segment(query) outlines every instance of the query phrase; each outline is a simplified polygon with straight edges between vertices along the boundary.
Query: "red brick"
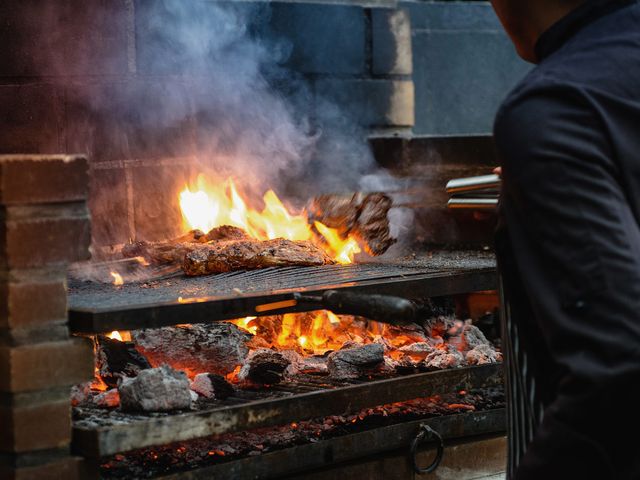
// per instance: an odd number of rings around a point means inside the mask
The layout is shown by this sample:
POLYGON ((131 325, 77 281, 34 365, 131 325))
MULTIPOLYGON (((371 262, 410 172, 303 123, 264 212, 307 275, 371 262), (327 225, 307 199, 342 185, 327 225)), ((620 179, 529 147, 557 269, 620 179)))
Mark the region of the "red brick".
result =
POLYGON ((86 465, 86 461, 78 457, 63 457, 61 459, 40 465, 31 467, 26 467, 14 469, 6 467, 0 467, 0 478, 8 480, 86 480, 98 478, 97 472, 90 472, 86 465))
POLYGON ((64 280, 54 279, 48 279, 37 280, 25 283, 6 281, 0 281, 0 328, 26 328, 53 322, 58 322, 67 318, 67 307, 66 286, 64 280))
MULTIPOLYGON (((0 153, 19 153, 23 152, 38 153, 56 152, 65 151, 61 129, 64 106, 61 89, 52 84, 38 84, 0 86, 0 153)), ((5 48, 4 52, 11 51, 11 48, 5 48)), ((3 43, 7 45, 12 43, 3 43)))
POLYGON ((0 451, 17 453, 35 450, 58 448, 69 444, 71 439, 71 415, 70 402, 66 401, 42 405, 22 407, 17 406, 11 407, 0 407, 0 423, 3 427, 0 437, 0 451))
POLYGON ((87 160, 84 156, 76 155, 0 155, 0 204, 9 205, 21 205, 65 202, 86 200, 88 194, 88 167, 87 160))
POLYGON ((90 223, 86 206, 83 202, 68 204, 63 207, 6 207, 0 210, 0 218, 4 212, 5 221, 0 223, 0 266, 13 269, 18 268, 42 267, 89 259, 90 231, 90 223))
POLYGON ((9 392, 22 392, 39 390, 53 387, 77 384, 90 380, 93 375, 93 350, 91 344, 88 340, 75 338, 67 341, 42 343, 15 347, 0 347, 0 391, 9 392))

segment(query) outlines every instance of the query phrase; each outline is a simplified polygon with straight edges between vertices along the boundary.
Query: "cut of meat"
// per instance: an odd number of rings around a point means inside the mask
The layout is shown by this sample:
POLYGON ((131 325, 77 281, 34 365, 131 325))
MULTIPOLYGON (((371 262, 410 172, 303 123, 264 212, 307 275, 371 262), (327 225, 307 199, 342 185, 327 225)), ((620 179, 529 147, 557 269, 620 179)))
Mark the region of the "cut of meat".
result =
POLYGON ((187 275, 192 276, 226 272, 244 269, 254 269, 270 267, 295 266, 315 266, 335 263, 332 259, 318 247, 311 242, 303 241, 293 241, 282 239, 264 241, 250 240, 216 242, 202 245, 196 245, 185 255, 183 270, 187 275))
POLYGON ((393 200, 384 193, 356 193, 349 195, 324 195, 314 198, 307 207, 309 217, 311 221, 319 221, 328 227, 336 229, 343 238, 353 235, 362 245, 370 255, 380 255, 396 242, 395 238, 391 237, 388 215, 389 211, 393 206, 393 200))

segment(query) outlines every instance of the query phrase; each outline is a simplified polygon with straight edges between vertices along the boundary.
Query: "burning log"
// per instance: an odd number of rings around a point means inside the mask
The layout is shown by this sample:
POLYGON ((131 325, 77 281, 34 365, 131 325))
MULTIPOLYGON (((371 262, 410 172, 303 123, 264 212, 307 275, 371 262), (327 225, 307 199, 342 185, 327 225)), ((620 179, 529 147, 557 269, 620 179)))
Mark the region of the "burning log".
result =
POLYGON ((390 236, 388 213, 393 205, 392 199, 387 195, 380 193, 356 193, 352 195, 324 195, 314 198, 307 207, 310 219, 314 221, 318 221, 331 228, 337 229, 342 238, 352 235, 363 244, 366 251, 371 255, 381 255, 398 240, 390 236))
POLYGON ((196 375, 190 385, 191 390, 206 398, 214 398, 222 400, 227 398, 233 395, 235 391, 234 387, 223 377, 219 375, 208 373, 203 373, 196 375))
POLYGON ((356 379, 377 368, 384 362, 384 347, 380 344, 372 343, 361 347, 349 348, 330 353, 327 360, 327 365, 331 376, 337 379, 356 379))
POLYGON ((98 374, 107 386, 116 388, 119 378, 126 377, 136 377, 141 370, 151 368, 151 365, 147 359, 137 351, 133 342, 127 342, 105 337, 97 337, 96 342, 96 363, 98 374))
POLYGON ((216 242, 203 245, 197 245, 186 254, 183 266, 183 271, 190 276, 227 272, 242 269, 254 269, 270 267, 294 266, 315 266, 335 263, 328 255, 318 247, 310 242, 304 241, 293 241, 282 239, 275 239, 266 241, 248 240, 216 242))
POLYGON ((284 372, 289 366, 291 362, 286 356, 279 352, 268 349, 259 349, 252 352, 247 358, 245 363, 240 371, 238 376, 240 380, 249 380, 255 383, 262 384, 274 384, 279 383, 282 379, 284 372))
POLYGON ((131 333, 137 349, 148 358, 149 362, 155 367, 165 364, 186 371, 193 377, 198 373, 207 372, 223 375, 230 373, 238 366, 242 365, 249 352, 246 343, 252 338, 251 334, 247 333, 230 323, 221 322, 208 324, 196 324, 189 326, 166 327, 133 331, 131 333))
POLYGON ((184 372, 174 370, 164 364, 162 367, 144 370, 135 378, 124 378, 118 388, 122 411, 136 411, 159 412, 191 408, 192 399, 189 387, 189 380, 184 372))

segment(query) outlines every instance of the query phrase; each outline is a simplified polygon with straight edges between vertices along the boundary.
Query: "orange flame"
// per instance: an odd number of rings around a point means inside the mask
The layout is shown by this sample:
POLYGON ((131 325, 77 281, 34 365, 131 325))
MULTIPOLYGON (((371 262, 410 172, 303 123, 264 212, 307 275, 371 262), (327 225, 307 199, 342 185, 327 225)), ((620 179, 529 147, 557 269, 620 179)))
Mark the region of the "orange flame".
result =
POLYGON ((235 185, 233 179, 228 178, 221 183, 211 185, 201 173, 197 178, 195 188, 187 187, 178 195, 185 229, 199 229, 205 232, 222 225, 230 225, 241 228, 253 238, 260 240, 282 238, 294 241, 313 241, 323 248, 339 263, 352 263, 355 254, 361 251, 356 241, 352 238, 342 239, 337 231, 315 221, 315 231, 303 212, 294 213, 285 206, 273 190, 268 190, 262 198, 264 206, 261 211, 251 207, 235 185))
POLYGON ((124 283, 122 276, 118 273, 113 271, 109 274, 114 278, 113 285, 120 286, 118 285, 123 285, 124 283))

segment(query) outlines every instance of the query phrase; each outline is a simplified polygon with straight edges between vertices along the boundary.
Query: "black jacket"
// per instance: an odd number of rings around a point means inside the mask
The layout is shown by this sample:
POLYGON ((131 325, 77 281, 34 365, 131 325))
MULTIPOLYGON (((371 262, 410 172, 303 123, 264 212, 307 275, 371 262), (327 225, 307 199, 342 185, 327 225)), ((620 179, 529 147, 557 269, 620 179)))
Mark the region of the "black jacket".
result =
POLYGON ((540 64, 511 92, 496 117, 494 135, 503 167, 503 190, 501 200, 501 222, 495 243, 507 301, 505 333, 509 377, 510 471, 517 479, 582 478, 625 479, 640 478, 640 441, 636 437, 640 423, 640 173, 640 6, 637 1, 589 0, 542 35, 535 48, 540 64), (625 432, 633 435, 630 441, 624 438, 625 432))

